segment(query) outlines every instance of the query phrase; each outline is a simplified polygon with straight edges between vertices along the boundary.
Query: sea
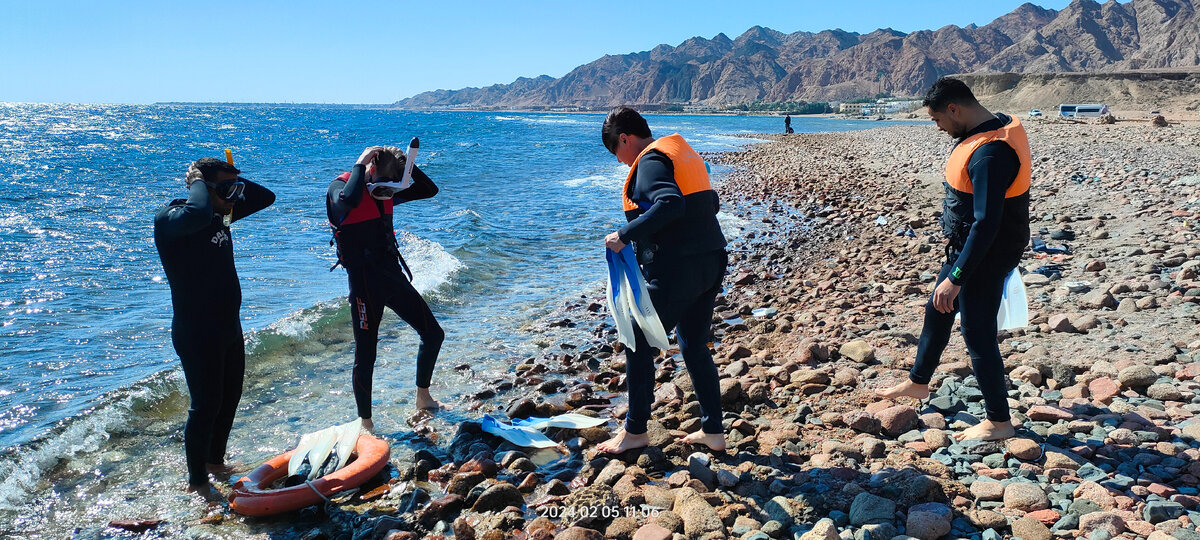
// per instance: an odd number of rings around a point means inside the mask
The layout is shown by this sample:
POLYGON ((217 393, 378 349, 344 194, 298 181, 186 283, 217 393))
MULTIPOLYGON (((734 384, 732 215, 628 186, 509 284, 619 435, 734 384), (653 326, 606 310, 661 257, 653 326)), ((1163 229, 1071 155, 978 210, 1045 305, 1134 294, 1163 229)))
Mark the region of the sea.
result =
MULTIPOLYGON (((186 493, 182 435, 189 398, 170 337, 170 291, 152 240, 152 217, 171 199, 187 197, 183 177, 190 161, 230 150, 243 176, 268 187, 278 195, 275 204, 231 227, 243 298, 241 313, 247 348, 246 382, 229 446, 231 461, 250 467, 293 446, 300 434, 351 420, 356 415, 350 381, 353 353, 345 271, 335 268, 323 198, 329 183, 371 145, 406 146, 413 136, 421 139, 417 163, 441 189, 436 197, 399 206, 394 220, 401 249, 414 275, 414 282, 447 333, 431 392, 450 407, 435 431, 452 434, 455 422, 485 413, 467 408, 469 397, 524 358, 536 356, 564 336, 547 336, 535 322, 604 287, 603 237, 624 222, 618 195, 628 169, 606 151, 599 136, 604 115, 565 113, 417 112, 384 107, 276 105, 101 105, 0 103, 0 538, 114 538, 132 535, 106 526, 115 519, 160 519, 164 524, 140 537, 296 538, 312 527, 289 520, 205 519, 211 510, 199 497, 186 493)), ((407 422, 411 415, 417 335, 390 312, 383 321, 372 397, 376 426, 392 442, 394 455, 418 446, 407 422)), ((782 132, 782 117, 647 115, 656 136, 679 132, 699 151, 731 151, 759 141, 753 134, 782 132)), ((876 127, 882 122, 795 117, 791 123, 796 132, 834 132, 876 127)), ((756 225, 723 211, 726 234, 735 238, 756 225)))

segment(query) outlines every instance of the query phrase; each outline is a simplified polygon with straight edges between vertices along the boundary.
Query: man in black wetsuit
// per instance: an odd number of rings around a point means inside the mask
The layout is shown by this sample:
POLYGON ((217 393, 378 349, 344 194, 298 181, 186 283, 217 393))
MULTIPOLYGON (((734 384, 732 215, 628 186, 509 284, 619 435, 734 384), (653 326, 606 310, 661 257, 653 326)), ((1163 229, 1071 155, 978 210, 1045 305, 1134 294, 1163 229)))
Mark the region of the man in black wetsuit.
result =
POLYGON ((425 301, 411 283, 411 274, 399 253, 393 227, 393 208, 396 204, 433 197, 439 189, 424 172, 412 166, 412 184, 383 196, 368 189, 377 184, 401 182, 406 159, 402 149, 389 147, 371 147, 364 151, 350 172, 338 176, 329 186, 326 199, 328 217, 334 229, 339 261, 348 274, 355 346, 355 360, 353 370, 353 389, 358 413, 367 429, 373 429, 371 406, 371 391, 374 366, 376 361, 379 326, 384 307, 390 308, 417 332, 421 340, 417 355, 416 384, 416 405, 418 409, 436 409, 441 405, 432 398, 429 389, 436 360, 445 335, 425 301))
POLYGON ((190 166, 185 179, 189 192, 188 199, 175 199, 157 212, 154 222, 154 239, 172 294, 172 342, 181 361, 191 401, 184 436, 190 488, 200 491, 209 490, 208 472, 226 473, 224 458, 228 439, 242 390, 245 363, 244 343, 240 321, 241 290, 235 267, 230 224, 272 205, 276 197, 269 189, 239 177, 240 171, 232 165, 215 158, 202 158, 190 166))
MULTIPOLYGON (((644 117, 629 107, 620 107, 609 113, 602 127, 602 140, 608 150, 630 168, 621 196, 628 223, 605 237, 605 247, 617 253, 632 242, 653 305, 666 331, 676 330, 677 340, 701 410, 701 428, 682 439, 686 443, 703 444, 717 451, 726 449, 720 399, 719 378, 708 344, 715 299, 721 290, 727 264, 726 241, 716 216, 720 199, 711 186, 705 162, 678 133, 655 139, 644 117)), ((624 429, 597 447, 604 452, 617 453, 649 445, 647 428, 653 398, 655 350, 648 343, 642 330, 634 326, 636 350, 625 349, 629 408, 624 429)))
POLYGON ((985 403, 987 419, 955 436, 960 440, 976 439, 997 440, 1011 437, 1015 432, 1010 419, 1003 362, 997 343, 997 317, 1007 276, 1017 265, 1029 241, 1029 190, 1031 178, 1031 158, 1026 132, 1018 119, 1001 114, 993 114, 980 105, 969 88, 959 80, 943 77, 930 88, 923 102, 938 128, 958 140, 946 164, 942 225, 948 241, 946 260, 940 272, 935 290, 925 310, 924 325, 909 380, 877 393, 886 398, 905 396, 923 399, 929 395, 929 383, 951 335, 955 313, 961 313, 961 329, 985 403))

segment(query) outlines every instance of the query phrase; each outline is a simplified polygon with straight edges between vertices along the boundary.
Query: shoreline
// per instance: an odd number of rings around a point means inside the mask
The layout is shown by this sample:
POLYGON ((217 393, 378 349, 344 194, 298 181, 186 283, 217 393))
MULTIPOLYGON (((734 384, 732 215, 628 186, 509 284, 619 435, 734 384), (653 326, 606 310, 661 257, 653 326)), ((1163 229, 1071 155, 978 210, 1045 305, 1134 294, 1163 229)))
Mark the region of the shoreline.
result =
POLYGON ((689 381, 676 358, 659 358, 650 449, 610 457, 590 452, 622 414, 623 355, 613 349, 615 334, 598 296, 572 298, 529 330, 583 326, 591 339, 547 342, 542 357, 524 359, 466 406, 473 416, 496 407, 515 417, 573 411, 618 418, 605 427, 547 432, 569 450, 568 458, 548 463, 546 454, 523 451, 480 432, 478 422, 464 422, 453 435, 412 430, 434 443, 405 462, 393 459, 384 482, 373 482, 315 523, 305 537, 410 538, 454 532, 456 538, 632 538, 639 530, 656 538, 789 538, 797 532, 806 538, 932 536, 988 537, 986 533, 1049 538, 1100 529, 1150 538, 1185 537, 1195 526, 1188 513, 1200 505, 1194 485, 1200 473, 1199 335, 1194 321, 1200 304, 1200 249, 1196 243, 1200 201, 1173 196, 1200 184, 1198 128, 1051 124, 1030 126, 1036 162, 1032 230, 1073 230, 1075 256, 1054 261, 1025 257, 1022 269, 1059 264, 1061 278, 1026 273, 1033 327, 1001 334, 1019 443, 952 444, 947 432, 969 424, 979 404, 959 337, 953 337, 933 386, 944 401, 887 403, 872 395, 907 369, 942 242, 934 212, 940 208, 940 166, 950 139, 926 126, 893 126, 847 133, 755 135, 770 142, 705 157, 734 169, 716 189, 763 226, 730 247, 730 267, 714 327, 729 448, 728 453, 696 452, 676 441, 697 423, 689 381), (1143 465, 1130 478, 1125 462, 1143 465), (1090 292, 1072 283, 1090 281, 1090 292))

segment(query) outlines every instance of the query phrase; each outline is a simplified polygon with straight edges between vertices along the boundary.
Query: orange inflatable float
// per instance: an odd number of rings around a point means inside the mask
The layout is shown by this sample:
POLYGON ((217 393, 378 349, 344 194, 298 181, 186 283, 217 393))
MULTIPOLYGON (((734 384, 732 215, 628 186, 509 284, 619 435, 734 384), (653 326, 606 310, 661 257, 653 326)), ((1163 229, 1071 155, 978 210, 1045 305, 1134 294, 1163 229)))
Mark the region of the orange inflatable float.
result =
POLYGON ((371 435, 363 433, 357 438, 354 455, 358 456, 341 469, 312 481, 286 488, 270 489, 271 484, 287 476, 289 459, 294 451, 289 451, 273 458, 236 482, 229 497, 230 507, 240 514, 254 516, 270 515, 295 510, 319 503, 336 493, 358 487, 377 474, 386 466, 390 455, 390 449, 387 443, 371 435))

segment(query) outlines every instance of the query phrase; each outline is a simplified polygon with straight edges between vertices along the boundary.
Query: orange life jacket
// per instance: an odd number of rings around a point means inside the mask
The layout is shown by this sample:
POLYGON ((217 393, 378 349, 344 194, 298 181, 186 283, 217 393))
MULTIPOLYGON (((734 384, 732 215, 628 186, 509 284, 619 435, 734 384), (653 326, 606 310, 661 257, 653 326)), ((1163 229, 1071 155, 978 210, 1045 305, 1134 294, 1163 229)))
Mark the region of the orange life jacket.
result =
POLYGON ((640 206, 628 196, 636 173, 638 161, 652 149, 665 154, 670 160, 674 170, 674 180, 683 196, 712 189, 709 177, 703 158, 688 144, 679 133, 674 134, 654 140, 637 156, 626 179, 622 193, 623 209, 627 212, 638 210, 640 206))
POLYGON ((1005 198, 1013 198, 1028 193, 1031 182, 1031 155, 1028 138, 1024 127, 1016 117, 1012 117, 1012 121, 999 129, 978 133, 963 140, 953 150, 945 166, 946 181, 951 188, 964 193, 973 194, 973 188, 968 171, 969 162, 974 152, 984 144, 994 141, 1003 141, 1013 148, 1020 160, 1020 167, 1017 177, 1006 191, 1005 198))

